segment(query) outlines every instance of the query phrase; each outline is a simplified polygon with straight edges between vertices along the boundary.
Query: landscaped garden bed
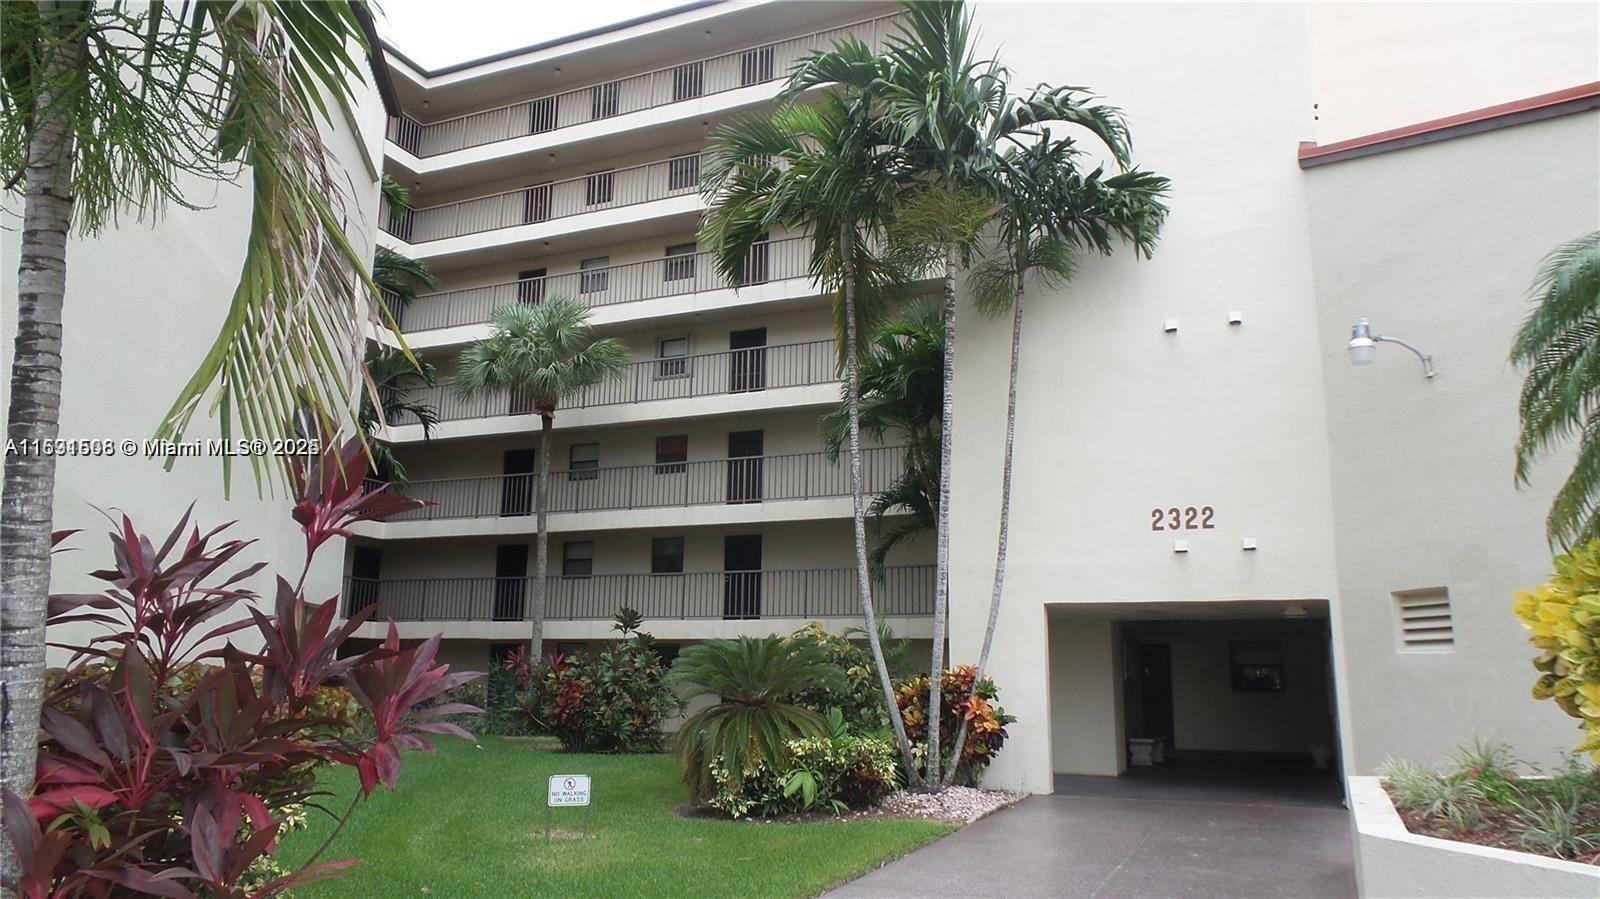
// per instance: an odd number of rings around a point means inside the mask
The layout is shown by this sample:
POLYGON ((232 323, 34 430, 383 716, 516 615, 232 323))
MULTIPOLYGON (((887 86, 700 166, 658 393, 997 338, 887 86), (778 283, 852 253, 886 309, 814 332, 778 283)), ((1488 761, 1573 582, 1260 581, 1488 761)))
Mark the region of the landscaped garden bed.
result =
MULTIPOLYGON (((362 859, 352 874, 295 890, 301 897, 337 897, 562 895, 811 896, 865 873, 956 828, 951 823, 874 814, 761 822, 682 814, 685 803, 682 767, 667 754, 587 755, 551 751, 549 741, 484 737, 479 744, 441 739, 438 755, 406 754, 406 775, 393 793, 380 789, 338 837, 330 857, 362 859), (582 810, 556 810, 554 825, 564 839, 544 841, 546 778, 564 773, 587 773, 594 779, 590 834, 582 839, 582 810)), ((323 843, 333 822, 313 814, 310 829, 285 836, 276 858, 286 865, 297 864, 323 843)), ((321 783, 336 794, 327 804, 340 808, 357 784, 349 769, 328 768, 321 783)))

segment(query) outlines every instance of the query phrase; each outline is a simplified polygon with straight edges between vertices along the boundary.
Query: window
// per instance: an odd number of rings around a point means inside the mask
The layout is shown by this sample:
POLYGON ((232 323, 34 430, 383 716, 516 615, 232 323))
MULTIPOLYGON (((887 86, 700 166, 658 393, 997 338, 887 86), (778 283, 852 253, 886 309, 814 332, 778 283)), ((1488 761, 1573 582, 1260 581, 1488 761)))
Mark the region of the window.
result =
POLYGON ((525 305, 536 305, 543 300, 545 294, 546 276, 546 269, 542 268, 519 271, 516 289, 518 303, 525 305))
POLYGON ((661 537, 652 539, 651 574, 681 574, 684 570, 684 537, 661 537))
POLYGON ((656 441, 656 474, 683 473, 686 469, 688 442, 687 435, 671 435, 658 437, 656 441))
POLYGON ((551 187, 549 182, 527 186, 524 192, 524 222, 529 223, 547 221, 550 216, 551 187))
POLYGON ((591 88, 591 119, 599 119, 617 115, 619 110, 620 82, 610 82, 605 84, 597 85, 591 88))
POLYGON ((1278 692, 1283 690, 1281 645, 1275 642, 1230 642, 1229 648, 1232 689, 1236 692, 1278 692))
POLYGON ((592 480, 598 477, 599 443, 573 444, 569 451, 569 466, 568 477, 569 481, 592 480))
POLYGON ((591 576, 593 569, 594 547, 592 541, 568 541, 563 544, 562 567, 562 576, 569 578, 586 578, 591 576))
POLYGON ((668 185, 669 191, 676 191, 694 189, 698 187, 700 176, 700 157, 698 153, 673 158, 668 161, 668 185))
POLYGON ((585 182, 585 189, 586 205, 590 206, 611 203, 614 195, 614 170, 606 170, 587 174, 585 182))
POLYGON ((543 133, 554 129, 557 124, 558 97, 551 96, 533 100, 530 104, 530 119, 529 123, 530 133, 543 133))
POLYGON ((774 76, 774 47, 770 45, 744 51, 741 56, 740 77, 740 86, 746 86, 772 80, 774 76))
POLYGON ((1451 651, 1454 644, 1453 617, 1448 591, 1444 587, 1394 593, 1400 651, 1451 651))
POLYGON ((658 345, 658 377, 681 377, 687 374, 687 361, 689 340, 686 336, 661 339, 658 345))
POLYGON ((673 87, 672 100, 676 102, 701 96, 704 91, 704 62, 697 61, 676 67, 673 72, 673 87))
POLYGON ((666 259, 664 263, 664 281, 669 282, 694 279, 696 264, 697 243, 691 242, 666 247, 665 251, 666 259))
POLYGON ((579 288, 580 294, 603 292, 608 289, 609 279, 609 256, 602 256, 582 260, 580 264, 581 270, 579 288))

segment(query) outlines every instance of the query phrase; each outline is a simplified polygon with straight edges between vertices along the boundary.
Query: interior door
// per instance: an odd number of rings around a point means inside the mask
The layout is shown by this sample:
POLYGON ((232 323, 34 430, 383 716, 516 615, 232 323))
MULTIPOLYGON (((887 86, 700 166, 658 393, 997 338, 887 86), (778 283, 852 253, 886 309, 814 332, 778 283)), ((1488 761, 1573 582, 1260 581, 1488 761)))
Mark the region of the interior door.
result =
POLYGON ((352 550, 351 565, 351 580, 347 603, 347 617, 377 603, 380 587, 382 552, 380 548, 361 546, 354 546, 352 550))
POLYGON ((759 618, 761 613, 761 593, 762 535, 728 535, 724 539, 724 617, 728 619, 748 619, 759 618))
POLYGON ((1174 720, 1170 645, 1162 643, 1140 643, 1139 648, 1139 663, 1141 667, 1143 722, 1143 737, 1166 737, 1170 741, 1173 736, 1174 720))
POLYGON ((729 371, 730 375, 729 392, 743 392, 761 390, 766 386, 765 372, 767 335, 766 327, 729 332, 730 357, 729 371))
POLYGON ((529 548, 527 544, 497 545, 493 616, 495 621, 521 620, 523 616, 524 596, 526 585, 529 548))
POLYGON ((763 496, 763 454, 764 432, 760 430, 731 432, 728 435, 727 487, 726 502, 731 504, 761 502, 763 496))
POLYGON ((503 472, 500 507, 501 516, 528 515, 534 511, 536 454, 534 449, 517 449, 506 451, 503 456, 503 472))

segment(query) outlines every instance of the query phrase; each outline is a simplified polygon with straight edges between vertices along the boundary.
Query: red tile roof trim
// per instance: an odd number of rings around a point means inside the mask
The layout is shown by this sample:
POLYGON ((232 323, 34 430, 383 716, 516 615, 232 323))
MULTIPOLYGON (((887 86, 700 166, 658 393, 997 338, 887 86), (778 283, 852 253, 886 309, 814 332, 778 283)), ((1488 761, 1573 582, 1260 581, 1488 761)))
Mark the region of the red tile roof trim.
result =
POLYGON ((1324 145, 1307 142, 1299 143, 1298 156, 1300 167, 1306 168, 1518 125, 1600 108, 1600 80, 1557 91, 1324 145))

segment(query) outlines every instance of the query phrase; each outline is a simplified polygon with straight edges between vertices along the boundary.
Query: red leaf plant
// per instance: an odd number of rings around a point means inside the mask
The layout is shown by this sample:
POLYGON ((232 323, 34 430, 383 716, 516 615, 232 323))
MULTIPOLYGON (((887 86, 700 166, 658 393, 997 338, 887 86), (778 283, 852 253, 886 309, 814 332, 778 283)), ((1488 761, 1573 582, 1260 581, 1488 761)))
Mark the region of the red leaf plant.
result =
POLYGON ((327 843, 299 870, 277 877, 252 868, 273 851, 288 806, 318 804, 317 769, 331 763, 355 766, 362 783, 333 835, 380 782, 393 788, 401 767, 400 749, 432 751, 425 734, 471 735, 442 717, 479 712, 470 705, 429 702, 478 676, 435 663, 439 636, 405 648, 392 622, 383 645, 341 657, 341 649, 377 607, 368 606, 335 626, 336 599, 308 603, 301 589, 316 550, 355 521, 374 519, 425 505, 364 482, 367 458, 354 440, 316 459, 291 465, 296 517, 306 537, 306 558, 296 586, 279 577, 270 616, 244 582, 264 566, 259 563, 222 573, 253 542, 221 537, 228 525, 204 532, 190 523, 192 508, 158 547, 123 514, 110 534, 114 566, 93 574, 110 585, 101 593, 51 596, 47 624, 52 629, 71 623, 98 625, 107 632, 82 642, 52 643, 73 653, 66 667, 49 671, 32 796, 4 792, 4 831, 19 856, 19 872, 5 886, 26 899, 128 895, 239 897, 271 896, 354 865, 354 861, 316 863, 327 843), (343 689, 354 695, 369 721, 358 721, 347 703, 327 703, 327 692, 343 689), (250 630, 259 650, 236 647, 229 637, 250 630), (242 603, 248 616, 223 616, 242 603))

